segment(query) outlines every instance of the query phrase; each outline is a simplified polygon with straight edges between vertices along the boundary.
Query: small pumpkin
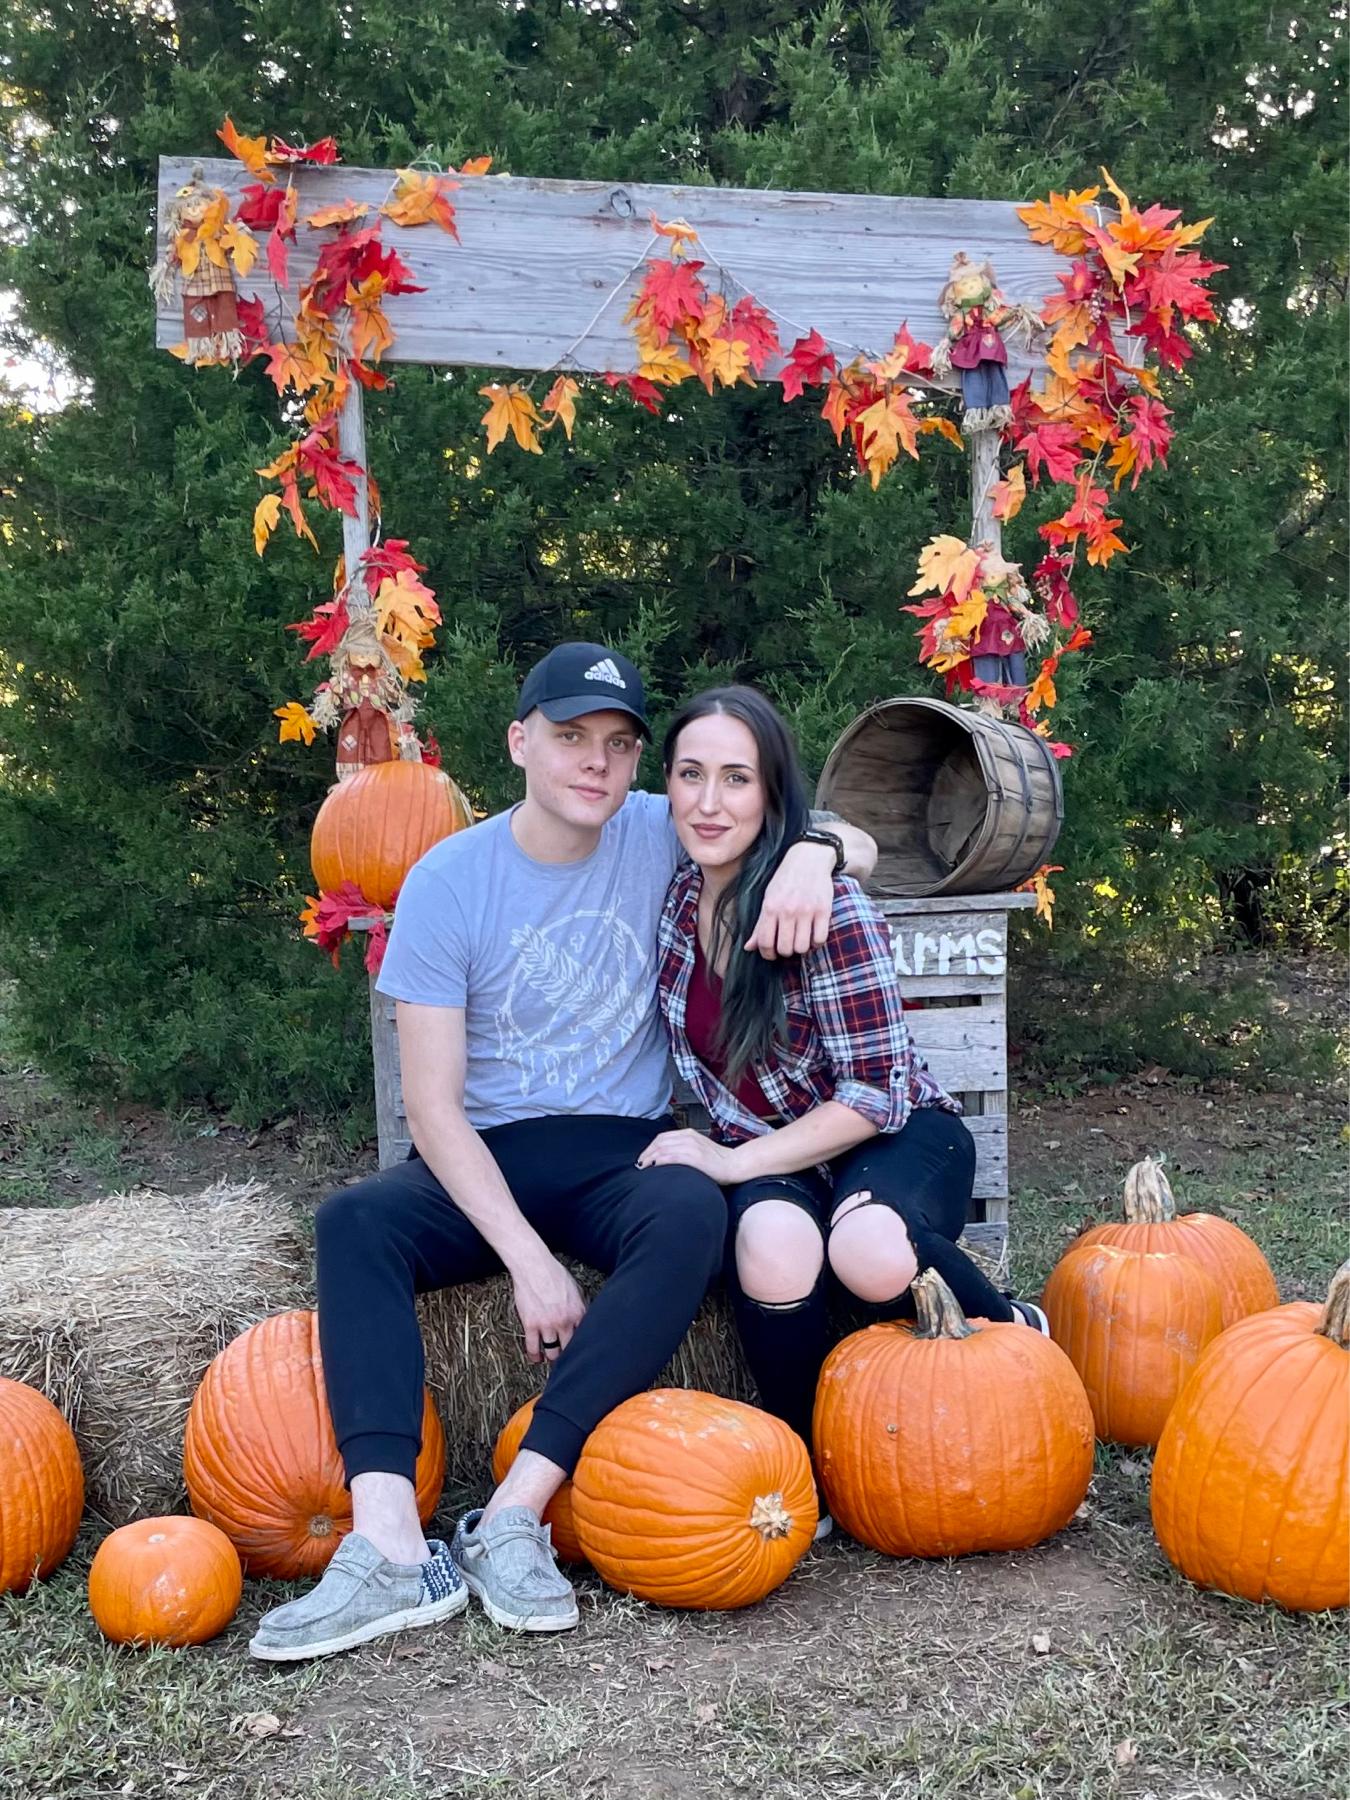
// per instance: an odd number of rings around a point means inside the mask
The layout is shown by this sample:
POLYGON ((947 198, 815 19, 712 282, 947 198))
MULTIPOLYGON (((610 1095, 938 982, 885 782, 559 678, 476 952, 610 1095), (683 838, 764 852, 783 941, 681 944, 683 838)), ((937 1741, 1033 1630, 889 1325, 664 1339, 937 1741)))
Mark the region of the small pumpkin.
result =
POLYGON ((352 881, 372 906, 391 907, 409 869, 434 843, 474 823, 473 809, 462 791, 443 770, 419 761, 394 760, 371 765, 331 788, 318 813, 311 837, 311 868, 321 890, 331 892, 352 881))
POLYGON ((659 1389, 636 1395, 609 1413, 588 1437, 573 1478, 573 1512, 581 1549, 608 1585, 658 1605, 699 1610, 732 1610, 757 1603, 782 1583, 812 1543, 818 1516, 809 1454, 803 1441, 783 1422, 755 1408, 695 1390, 659 1389))
POLYGON ((1271 1601, 1292 1611, 1350 1607, 1350 1266, 1348 1261, 1333 1278, 1325 1308, 1300 1301, 1244 1318, 1211 1342, 1184 1387, 1161 1435, 1153 1465, 1151 1504, 1155 1533, 1171 1563, 1196 1584, 1252 1601, 1271 1601))
POLYGON ((1101 1242, 1143 1252, 1168 1252, 1188 1256, 1215 1277, 1220 1293, 1224 1328, 1253 1313, 1279 1305, 1279 1292, 1272 1270, 1258 1245, 1233 1222, 1207 1212, 1177 1213, 1173 1193, 1161 1163, 1148 1157, 1131 1168, 1125 1179, 1123 1198, 1124 1219, 1089 1228, 1076 1242, 1080 1244, 1101 1242))
POLYGON ((183 1515, 138 1520, 113 1531, 100 1545, 89 1572, 88 1595, 91 1611, 103 1635, 115 1643, 157 1644, 178 1647, 205 1642, 219 1634, 236 1614, 242 1590, 242 1572, 238 1553, 223 1532, 204 1520, 183 1515))
POLYGON ((1054 1340, 1067 1352, 1086 1389, 1099 1438, 1130 1446, 1155 1445, 1174 1400, 1206 1345, 1222 1329, 1222 1302, 1217 1282, 1201 1265, 1183 1255, 1128 1250, 1104 1243, 1072 1245, 1049 1276, 1042 1299, 1054 1340))
MULTIPOLYGON (((192 1401, 185 1432, 184 1471, 192 1512, 218 1526, 232 1542, 249 1574, 295 1579, 317 1576, 327 1565, 343 1536, 352 1529, 351 1502, 328 1408, 323 1379, 316 1313, 299 1310, 271 1316, 245 1331, 212 1360, 192 1401)), ((445 1440, 430 1394, 425 1392, 420 1451, 415 1484, 419 1515, 425 1525, 433 1514, 445 1476, 445 1440)))
POLYGON ((813 1434, 826 1504, 837 1521, 858 1541, 893 1556, 941 1557, 1029 1548, 1066 1526, 1085 1497, 1093 1468, 1093 1417, 1082 1382, 1063 1350, 1023 1324, 968 1321, 941 1275, 929 1269, 912 1284, 917 1322, 875 1324, 840 1341, 825 1362, 817 1388, 813 1434))
MULTIPOLYGON (((552 1543, 562 1561, 583 1565, 587 1559, 578 1539, 572 1506, 572 1482, 564 1482, 544 1511, 541 1522, 550 1528, 552 1543)), ((511 1415, 497 1438, 492 1455, 493 1482, 500 1485, 511 1467, 532 1419, 537 1397, 532 1397, 511 1415)))
POLYGON ((83 1508, 84 1480, 80 1456, 72 1430, 58 1409, 38 1389, 8 1378, 0 1378, 0 1592, 23 1593, 34 1579, 47 1576, 65 1559, 75 1540, 83 1508))

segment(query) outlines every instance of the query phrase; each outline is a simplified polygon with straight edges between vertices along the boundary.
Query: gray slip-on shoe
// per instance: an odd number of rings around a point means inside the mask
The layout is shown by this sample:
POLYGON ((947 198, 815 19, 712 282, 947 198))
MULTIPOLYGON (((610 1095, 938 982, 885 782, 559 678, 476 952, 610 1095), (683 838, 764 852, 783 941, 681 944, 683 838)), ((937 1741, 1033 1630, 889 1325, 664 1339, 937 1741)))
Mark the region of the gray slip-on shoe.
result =
POLYGON ((399 1565, 386 1560, 367 1539, 353 1532, 343 1539, 321 1579, 310 1592, 273 1610, 262 1619, 248 1649, 257 1659, 286 1662, 326 1656, 364 1643, 388 1633, 431 1625, 465 1610, 469 1597, 445 1542, 431 1540, 432 1560, 422 1565, 399 1565))
POLYGON ((528 1508, 518 1506, 501 1509, 484 1527, 481 1508, 468 1513, 459 1521, 450 1550, 467 1587, 479 1598, 490 1619, 509 1629, 540 1632, 570 1629, 577 1624, 579 1615, 573 1588, 557 1567, 550 1532, 528 1508))

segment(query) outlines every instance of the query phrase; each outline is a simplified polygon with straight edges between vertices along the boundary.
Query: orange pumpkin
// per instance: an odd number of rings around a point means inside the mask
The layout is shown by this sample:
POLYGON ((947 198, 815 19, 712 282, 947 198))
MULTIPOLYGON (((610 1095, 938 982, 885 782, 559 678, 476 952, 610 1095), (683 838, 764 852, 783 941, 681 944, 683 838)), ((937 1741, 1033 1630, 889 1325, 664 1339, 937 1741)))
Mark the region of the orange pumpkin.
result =
POLYGON ((1196 1584, 1252 1601, 1270 1601, 1294 1611, 1350 1607, 1350 1266, 1347 1261, 1333 1279, 1325 1309, 1308 1303, 1288 1304, 1244 1319, 1213 1341, 1188 1379, 1165 1425, 1153 1464, 1152 1515, 1159 1542, 1172 1563, 1196 1584))
POLYGON ((1206 1345, 1222 1329, 1222 1304, 1218 1285, 1210 1274, 1187 1256, 1120 1249, 1103 1243, 1072 1245, 1052 1272, 1042 1298, 1054 1340, 1066 1350, 1087 1391, 1099 1438, 1133 1446, 1156 1444, 1173 1402, 1206 1345))
POLYGON ((238 1554, 225 1534, 205 1520, 182 1516, 143 1519, 114 1530, 100 1545, 89 1572, 88 1594, 91 1611, 104 1636, 114 1643, 160 1644, 177 1647, 205 1642, 219 1634, 235 1615, 242 1591, 242 1573, 238 1554))
MULTIPOLYGON (((209 1365, 190 1407, 185 1436, 184 1471, 192 1512, 218 1526, 232 1542, 249 1574, 295 1579, 320 1575, 352 1523, 351 1505, 324 1391, 316 1313, 299 1310, 271 1316, 243 1332, 209 1365)), ((445 1476, 445 1440, 430 1394, 426 1392, 415 1484, 419 1515, 425 1525, 435 1508, 445 1476)))
POLYGON ((64 1560, 73 1545, 83 1508, 84 1482, 80 1457, 72 1431, 58 1409, 38 1390, 10 1378, 0 1378, 0 1592, 23 1593, 34 1579, 46 1576, 64 1560))
POLYGON ((660 1389, 634 1396, 607 1415, 588 1438, 573 1478, 573 1511, 581 1549, 608 1585, 659 1605, 702 1610, 729 1610, 754 1604, 780 1585, 812 1543, 818 1515, 809 1455, 802 1440, 783 1422, 753 1407, 694 1390, 660 1389))
POLYGON ((1061 1529, 1071 1519, 1087 1492, 1093 1465, 1093 1417, 1083 1385, 1065 1353, 1039 1332, 1016 1323, 968 1322, 941 1276, 930 1269, 913 1283, 917 1322, 872 1325, 839 1342, 825 1362, 817 1389, 813 1428, 818 1466, 827 1506, 837 1521, 858 1541, 894 1556, 942 1557, 1031 1547, 1061 1529))
POLYGON ((1076 1241, 1080 1244, 1101 1242, 1136 1251, 1174 1253, 1190 1257, 1214 1277, 1220 1291, 1224 1328, 1253 1313, 1279 1305, 1279 1293, 1275 1278, 1260 1247, 1234 1223, 1205 1211, 1178 1215, 1171 1187, 1160 1163, 1147 1158, 1130 1169, 1125 1182, 1123 1200, 1124 1222, 1106 1223, 1089 1229, 1076 1241))
MULTIPOLYGON (((568 1563, 583 1564, 587 1560, 578 1539, 572 1506, 572 1482, 564 1482, 542 1514, 542 1523, 551 1528, 551 1540, 560 1558, 568 1563)), ((532 1418, 536 1401, 533 1396, 509 1418, 497 1438, 492 1457, 493 1482, 500 1485, 512 1465, 532 1418)))
POLYGON ((426 763, 396 760, 370 766, 332 788, 320 808, 311 837, 311 865, 320 889, 331 893, 350 880, 373 906, 391 907, 409 869, 435 842, 474 823, 472 809, 465 795, 445 772, 426 763))

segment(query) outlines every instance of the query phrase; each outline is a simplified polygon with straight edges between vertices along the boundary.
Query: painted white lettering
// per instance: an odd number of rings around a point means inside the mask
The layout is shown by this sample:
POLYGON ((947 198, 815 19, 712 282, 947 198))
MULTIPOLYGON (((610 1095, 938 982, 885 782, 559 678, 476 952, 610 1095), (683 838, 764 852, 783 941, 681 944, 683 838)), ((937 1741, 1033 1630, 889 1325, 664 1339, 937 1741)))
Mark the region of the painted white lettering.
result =
POLYGON ((904 976, 912 976, 914 972, 907 959, 906 952, 905 933, 900 930, 896 930, 893 937, 893 950, 897 973, 904 976))
POLYGON ((986 928, 978 933, 977 940, 980 972, 987 975, 1003 975, 1006 969, 1005 939, 1002 931, 986 928))
POLYGON ((967 934, 955 939, 944 932, 939 943, 939 973, 948 974, 953 958, 964 958, 965 969, 956 971, 968 974, 975 973, 977 966, 977 955, 974 934, 967 934))
POLYGON ((925 964, 930 952, 936 957, 939 952, 939 939, 922 932, 916 932, 914 942, 913 958, 915 975, 921 975, 925 969, 925 964))

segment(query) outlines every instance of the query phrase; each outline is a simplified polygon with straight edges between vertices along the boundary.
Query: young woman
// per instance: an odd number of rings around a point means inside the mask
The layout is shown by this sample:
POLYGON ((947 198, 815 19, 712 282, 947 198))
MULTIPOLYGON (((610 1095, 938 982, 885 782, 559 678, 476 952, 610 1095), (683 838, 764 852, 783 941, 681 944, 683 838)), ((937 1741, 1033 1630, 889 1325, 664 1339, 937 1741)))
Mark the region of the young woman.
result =
POLYGON ((852 879, 836 876, 828 939, 798 955, 772 962, 745 950, 764 889, 787 848, 809 828, 809 810, 791 736, 770 702, 753 688, 727 687, 698 694, 678 712, 665 738, 663 757, 674 824, 688 859, 672 880, 659 929, 658 992, 676 1063, 711 1115, 712 1136, 678 1130, 655 1137, 638 1164, 682 1163, 703 1170, 727 1188, 732 1228, 727 1273, 738 1329, 764 1405, 809 1440, 816 1380, 829 1344, 825 1270, 885 1318, 913 1310, 906 1293, 918 1271, 936 1268, 968 1314, 1049 1330, 1038 1307, 1007 1300, 958 1246, 972 1191, 976 1149, 955 1101, 942 1091, 914 1050, 906 1027, 888 934, 879 913, 852 879))

